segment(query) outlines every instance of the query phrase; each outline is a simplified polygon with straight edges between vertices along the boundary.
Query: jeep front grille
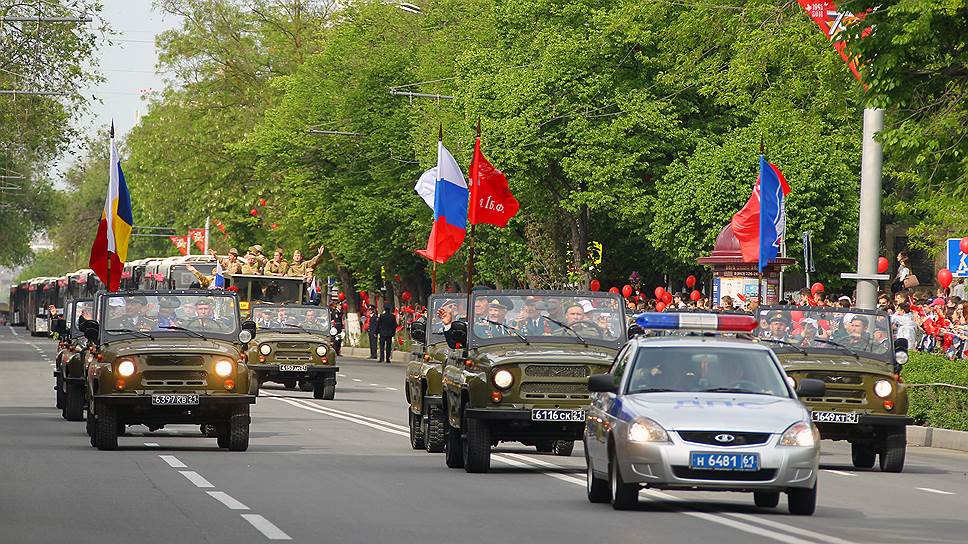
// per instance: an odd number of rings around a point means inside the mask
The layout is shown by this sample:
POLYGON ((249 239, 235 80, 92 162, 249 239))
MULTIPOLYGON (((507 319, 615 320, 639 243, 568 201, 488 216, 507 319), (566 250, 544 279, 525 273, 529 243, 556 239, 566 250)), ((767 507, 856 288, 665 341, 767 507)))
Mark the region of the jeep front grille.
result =
POLYGON ((579 365, 527 365, 524 370, 524 374, 529 377, 580 378, 585 378, 589 376, 589 370, 587 366, 579 365))
POLYGON ((143 373, 142 378, 142 385, 149 387, 176 386, 199 386, 203 387, 207 385, 207 373, 203 371, 156 371, 148 370, 143 373))
POLYGON ((848 374, 828 372, 813 372, 805 374, 804 378, 816 379, 821 380, 828 384, 859 385, 863 383, 863 376, 858 374, 848 374))
POLYGON ((149 366, 204 366, 204 357, 196 355, 148 355, 146 358, 146 364, 149 366))
POLYGON ((308 351, 276 351, 273 359, 277 362, 290 362, 294 361, 305 362, 312 361, 312 357, 308 351))
POLYGON ((307 350, 311 347, 309 343, 303 342, 278 342, 275 344, 275 348, 281 350, 307 350))
POLYGON ((830 389, 828 388, 824 397, 816 398, 810 398, 804 399, 810 402, 814 402, 848 404, 862 404, 866 403, 866 392, 862 390, 844 389, 830 389))
POLYGON ((586 384, 566 383, 559 383, 525 382, 520 387, 520 393, 523 399, 562 399, 585 400, 589 400, 588 388, 586 384))

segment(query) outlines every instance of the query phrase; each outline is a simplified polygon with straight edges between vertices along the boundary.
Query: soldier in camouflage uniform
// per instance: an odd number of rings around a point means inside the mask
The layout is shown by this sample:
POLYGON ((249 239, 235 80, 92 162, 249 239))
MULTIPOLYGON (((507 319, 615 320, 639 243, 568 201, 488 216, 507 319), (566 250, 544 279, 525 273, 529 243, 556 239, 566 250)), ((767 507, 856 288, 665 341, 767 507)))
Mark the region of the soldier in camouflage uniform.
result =
POLYGON ((288 269, 285 275, 288 277, 302 277, 308 281, 313 274, 314 269, 322 257, 324 251, 324 247, 320 246, 317 255, 308 261, 304 261, 300 250, 295 250, 293 254, 292 260, 289 264, 288 269))

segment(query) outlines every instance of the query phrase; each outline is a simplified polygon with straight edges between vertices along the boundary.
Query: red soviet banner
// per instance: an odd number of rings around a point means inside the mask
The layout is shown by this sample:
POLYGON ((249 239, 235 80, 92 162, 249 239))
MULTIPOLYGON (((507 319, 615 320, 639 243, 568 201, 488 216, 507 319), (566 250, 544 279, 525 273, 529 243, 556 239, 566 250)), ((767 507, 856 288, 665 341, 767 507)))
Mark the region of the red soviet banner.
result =
POLYGON ((205 251, 205 237, 206 233, 205 229, 189 229, 189 236, 191 240, 199 250, 204 253, 205 251))
POLYGON ((169 236, 169 238, 179 251, 183 255, 187 255, 188 252, 189 240, 188 236, 169 236))
MULTIPOLYGON (((799 3, 832 43, 835 49, 841 56, 856 78, 861 82, 861 76, 859 72, 860 60, 856 55, 850 55, 846 48, 846 44, 842 33, 847 27, 860 22, 866 17, 866 12, 858 16, 846 10, 839 10, 834 2, 829 0, 818 1, 798 0, 799 3)), ((871 29, 866 29, 864 35, 868 34, 871 29)))

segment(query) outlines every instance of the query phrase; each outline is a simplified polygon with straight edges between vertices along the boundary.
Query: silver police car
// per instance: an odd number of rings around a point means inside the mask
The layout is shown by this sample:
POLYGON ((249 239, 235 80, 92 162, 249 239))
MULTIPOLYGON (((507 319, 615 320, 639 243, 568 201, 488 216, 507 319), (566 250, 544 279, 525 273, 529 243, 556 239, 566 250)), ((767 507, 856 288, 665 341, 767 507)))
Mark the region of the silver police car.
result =
MULTIPOLYGON (((795 392, 775 355, 768 347, 748 340, 712 335, 670 337, 635 337, 622 348, 608 374, 590 376, 589 387, 593 394, 584 435, 587 469, 587 491, 590 502, 610 502, 616 510, 635 507, 640 488, 753 492, 756 506, 777 507, 782 492, 787 494, 790 513, 809 516, 815 511, 820 448, 818 431, 798 396, 823 396, 823 381, 803 379, 795 392)), ((754 317, 738 315, 650 313, 637 316, 637 323, 648 330, 669 329, 747 333, 757 326, 754 317)))

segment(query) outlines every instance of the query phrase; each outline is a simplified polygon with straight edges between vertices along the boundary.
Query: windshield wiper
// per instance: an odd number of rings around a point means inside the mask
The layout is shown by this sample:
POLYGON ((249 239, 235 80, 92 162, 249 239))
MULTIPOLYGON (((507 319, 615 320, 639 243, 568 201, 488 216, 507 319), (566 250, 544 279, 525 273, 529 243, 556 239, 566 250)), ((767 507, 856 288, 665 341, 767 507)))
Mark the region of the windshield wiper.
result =
POLYGON ((204 340, 208 339, 200 333, 196 331, 186 328, 179 326, 170 325, 168 326, 162 326, 158 327, 159 329, 172 330, 177 330, 187 332, 195 336, 204 340))
POLYGON ((588 347, 589 345, 585 339, 580 335, 570 326, 566 324, 556 320, 548 316, 543 316, 548 320, 560 326, 574 334, 577 339, 584 344, 585 347, 588 347))
POLYGON ((287 327, 296 328, 308 334, 313 334, 314 332, 299 325, 291 323, 285 323, 284 326, 287 327))
POLYGON ((776 343, 788 346, 793 348, 805 355, 808 355, 807 351, 798 345, 784 340, 772 338, 762 338, 762 337, 758 340, 763 341, 776 343))
POLYGON ((629 392, 629 394, 646 393, 673 392, 683 392, 678 390, 663 388, 644 388, 646 389, 641 389, 629 392))
POLYGON ((819 338, 814 338, 813 341, 831 345, 835 346, 842 349, 846 351, 852 355, 858 360, 862 357, 854 350, 840 343, 830 340, 823 339, 819 338))
POLYGON ((739 388, 721 387, 705 389, 701 392, 710 392, 733 393, 751 394, 764 395, 768 395, 769 393, 754 391, 746 389, 739 388))
POLYGON ((483 321, 495 325, 502 327, 511 332, 523 341, 530 346, 530 342, 528 340, 524 335, 520 333, 518 329, 512 326, 485 318, 484 317, 483 321))
POLYGON ((130 333, 137 334, 150 339, 154 341, 154 337, 147 333, 142 331, 135 330, 124 328, 118 329, 106 329, 106 332, 113 333, 130 333))

